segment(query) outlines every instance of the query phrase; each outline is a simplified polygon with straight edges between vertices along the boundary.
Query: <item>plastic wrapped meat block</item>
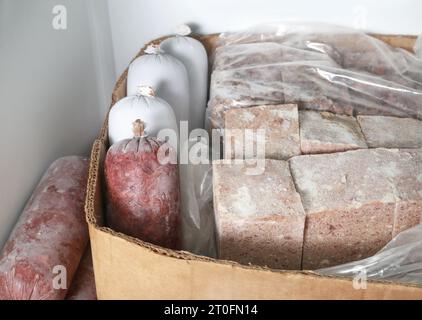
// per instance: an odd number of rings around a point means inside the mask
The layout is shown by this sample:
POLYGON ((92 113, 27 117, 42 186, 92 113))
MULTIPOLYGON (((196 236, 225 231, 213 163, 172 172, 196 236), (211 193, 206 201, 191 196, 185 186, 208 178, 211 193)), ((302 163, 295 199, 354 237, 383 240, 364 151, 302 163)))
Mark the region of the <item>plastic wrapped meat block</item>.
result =
POLYGON ((78 268, 73 280, 67 296, 66 295, 66 300, 97 300, 95 281, 93 266, 92 257, 90 246, 88 246, 78 268))
POLYGON ((267 64, 276 64, 280 62, 282 58, 282 49, 283 47, 276 43, 258 43, 256 44, 242 44, 216 48, 214 56, 213 70, 221 70, 219 71, 238 69, 245 67, 261 67, 267 64))
POLYGON ((375 255, 365 259, 329 268, 317 270, 317 272, 322 274, 341 277, 349 277, 354 278, 364 273, 368 280, 381 280, 390 281, 398 283, 404 283, 422 285, 422 223, 416 226, 400 233, 379 252, 375 255))
POLYGON ((247 163, 226 164, 223 159, 213 163, 214 206, 216 217, 219 258, 238 262, 242 264, 250 264, 265 266, 278 269, 301 269, 303 234, 305 217, 299 194, 296 192, 287 161, 265 160, 265 173, 258 175, 249 175, 247 163))
POLYGON ((326 111, 346 115, 379 115, 422 119, 422 62, 411 53, 402 49, 394 48, 383 42, 358 30, 319 24, 288 24, 279 23, 255 27, 244 32, 226 33, 220 35, 214 59, 214 71, 212 75, 211 96, 207 113, 207 120, 216 128, 224 128, 224 113, 227 109, 269 104, 296 103, 300 110, 326 111), (281 72, 281 81, 277 75, 277 72, 281 72))
POLYGON ((300 111, 299 114, 301 151, 304 154, 310 154, 329 153, 340 152, 357 149, 363 149, 367 148, 366 143, 356 119, 350 116, 338 115, 326 112, 304 111, 300 111))
MULTIPOLYGON (((285 100, 283 92, 286 88, 282 84, 282 70, 286 69, 290 70, 290 65, 303 62, 307 65, 339 67, 327 54, 302 50, 274 43, 260 43, 222 47, 216 50, 214 61, 214 71, 211 78, 211 89, 209 107, 209 119, 214 128, 222 128, 224 124, 224 111, 232 108, 271 104, 278 104, 284 101, 292 102, 297 99, 285 100)), ((289 93, 303 90, 294 86, 289 93)), ((318 91, 318 96, 314 100, 321 98, 318 91)), ((345 88, 336 88, 340 91, 345 88)))
POLYGON ((359 116, 357 118, 368 145, 371 148, 377 148, 381 147, 388 148, 422 148, 422 121, 415 119, 380 116, 359 116))
POLYGON ((421 223, 422 213, 422 149, 401 149, 395 153, 394 149, 390 149, 390 166, 391 170, 390 177, 390 183, 393 185, 396 199, 395 218, 393 233, 393 237, 394 237, 401 232, 421 223))
POLYGON ((305 110, 326 111, 340 114, 353 115, 353 108, 347 87, 329 81, 328 79, 333 77, 338 69, 323 65, 319 65, 303 64, 300 62, 294 64, 283 66, 281 71, 282 76, 284 99, 285 103, 297 103, 300 110, 305 110))
MULTIPOLYGON (((237 154, 246 154, 244 146, 248 143, 253 143, 254 150, 257 150, 257 130, 261 129, 265 130, 265 158, 269 159, 284 160, 300 154, 300 146, 298 112, 297 105, 291 104, 286 105, 270 105, 245 108, 237 108, 226 111, 225 122, 226 133, 232 141, 230 145, 232 158, 237 154), (244 129, 252 130, 253 136, 252 142, 246 140, 244 129)), ((253 157, 257 156, 255 151, 253 157)))
POLYGON ((406 117, 422 119, 422 90, 414 88, 414 83, 405 82, 401 76, 391 77, 380 77, 363 73, 358 73, 347 70, 337 70, 337 72, 329 73, 327 77, 335 78, 337 83, 348 88, 351 101, 355 115, 374 115, 385 116, 406 117))
POLYGON ((210 100, 209 105, 212 107, 219 104, 226 104, 227 108, 239 106, 251 106, 259 104, 264 104, 268 101, 273 102, 279 102, 284 100, 284 96, 282 92, 281 80, 282 80, 279 68, 266 67, 258 68, 246 68, 222 71, 217 71, 212 74, 211 81, 212 85, 210 95, 210 100), (249 79, 253 79, 252 83, 249 79))
POLYGON ((326 54, 344 68, 381 75, 385 75, 399 72, 406 69, 408 65, 405 51, 400 49, 393 49, 382 41, 377 39, 358 30, 344 27, 321 24, 305 24, 301 23, 297 24, 289 22, 288 24, 278 23, 261 25, 245 31, 241 32, 224 33, 220 35, 219 46, 230 46, 244 44, 271 42, 308 51, 322 53, 326 54))
POLYGON ((373 149, 366 149, 333 154, 300 156, 290 159, 290 165, 297 189, 301 196, 307 218, 304 241, 303 260, 302 268, 311 269, 331 266, 364 258, 373 255, 392 239, 395 234, 418 223, 421 217, 422 181, 415 176, 414 172, 421 172, 421 150, 373 149))
POLYGON ((0 256, 0 299, 11 300, 60 300, 64 299, 88 242, 88 229, 85 221, 84 206, 88 166, 88 159, 74 156, 59 159, 50 166, 29 200, 0 256))
POLYGON ((281 74, 280 69, 271 67, 253 68, 246 68, 222 71, 214 71, 211 77, 210 100, 208 104, 207 115, 212 128, 224 128, 224 121, 225 111, 233 108, 237 108, 268 104, 281 104, 284 100, 284 96, 282 91, 281 74))
POLYGON ((146 136, 144 131, 145 125, 139 118, 133 124, 134 138, 120 141, 111 146, 107 153, 104 168, 107 197, 107 224, 116 231, 170 249, 179 250, 181 245, 179 168, 176 161, 171 161, 165 154, 176 154, 166 141, 157 138, 146 136))
POLYGON ((213 69, 216 70, 229 70, 238 69, 246 67, 251 67, 260 68, 266 65, 281 66, 284 64, 291 62, 304 61, 313 61, 316 63, 323 63, 335 66, 338 66, 334 60, 330 56, 323 52, 309 51, 296 48, 276 43, 257 43, 243 44, 219 47, 215 51, 213 69))
POLYGON ((336 49, 340 54, 341 58, 340 63, 343 68, 383 76, 394 74, 405 66, 406 61, 404 56, 400 50, 394 50, 382 41, 356 30, 350 29, 348 31, 329 34, 323 34, 315 35, 314 42, 327 44, 331 47, 336 49))

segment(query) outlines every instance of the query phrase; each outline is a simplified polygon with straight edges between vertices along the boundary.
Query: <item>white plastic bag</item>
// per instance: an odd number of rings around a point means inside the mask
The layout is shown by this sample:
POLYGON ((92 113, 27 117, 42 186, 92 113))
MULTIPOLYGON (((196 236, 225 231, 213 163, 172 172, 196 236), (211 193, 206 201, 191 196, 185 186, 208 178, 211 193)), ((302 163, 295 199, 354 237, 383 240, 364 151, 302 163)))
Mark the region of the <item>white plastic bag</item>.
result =
POLYGON ((184 28, 179 28, 178 35, 164 40, 160 45, 160 50, 173 56, 183 63, 188 73, 190 88, 190 101, 189 124, 189 129, 191 130, 204 127, 205 113, 207 100, 208 84, 208 58, 207 53, 202 43, 195 39, 187 36, 192 32, 188 26, 181 26, 184 28))
POLYGON ((422 223, 399 234, 379 252, 372 257, 362 260, 333 267, 318 270, 315 272, 326 275, 332 275, 346 277, 354 277, 358 276, 362 278, 378 280, 387 280, 404 283, 418 284, 422 284, 422 223))
MULTIPOLYGON (((172 129, 177 135, 178 129, 175 115, 170 105, 162 99, 156 96, 152 89, 148 87, 140 87, 138 94, 126 97, 120 100, 111 108, 108 121, 109 127, 109 137, 110 145, 125 139, 130 139, 133 137, 132 124, 135 120, 140 119, 146 124, 145 133, 150 136, 156 137, 160 130, 165 129, 172 129)), ((173 147, 178 147, 173 141, 170 141, 173 147)))
POLYGON ((127 96, 136 95, 139 86, 149 86, 154 88, 157 96, 163 99, 173 107, 178 126, 181 121, 189 121, 190 98, 188 74, 184 65, 179 60, 168 54, 162 53, 158 47, 154 46, 149 46, 145 52, 146 54, 139 57, 130 64, 127 79, 127 96))

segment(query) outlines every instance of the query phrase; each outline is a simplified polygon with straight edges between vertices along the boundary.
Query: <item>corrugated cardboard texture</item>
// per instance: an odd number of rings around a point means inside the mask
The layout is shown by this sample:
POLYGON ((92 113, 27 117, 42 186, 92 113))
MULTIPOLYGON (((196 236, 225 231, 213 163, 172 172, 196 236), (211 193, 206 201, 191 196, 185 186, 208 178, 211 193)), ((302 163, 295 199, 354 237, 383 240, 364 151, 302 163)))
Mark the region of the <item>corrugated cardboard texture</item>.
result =
MULTIPOLYGON (((186 252, 178 252, 161 248, 115 232, 104 225, 103 210, 102 166, 108 145, 106 118, 98 140, 93 144, 85 209, 90 234, 98 299, 422 299, 422 287, 381 282, 369 281, 366 289, 354 289, 352 280, 317 275, 311 272, 302 272, 278 271, 255 267, 242 266, 231 262, 215 260, 190 254, 186 252)), ((396 36, 374 35, 382 40, 396 47, 412 50, 415 38, 411 36, 396 36)), ((112 96, 112 105, 126 95, 127 69, 118 80, 112 96)), ((215 47, 216 35, 197 37, 203 42, 210 55, 215 47)), ((153 43, 162 42, 160 38, 153 43)), ((144 54, 142 49, 139 55, 144 54)))

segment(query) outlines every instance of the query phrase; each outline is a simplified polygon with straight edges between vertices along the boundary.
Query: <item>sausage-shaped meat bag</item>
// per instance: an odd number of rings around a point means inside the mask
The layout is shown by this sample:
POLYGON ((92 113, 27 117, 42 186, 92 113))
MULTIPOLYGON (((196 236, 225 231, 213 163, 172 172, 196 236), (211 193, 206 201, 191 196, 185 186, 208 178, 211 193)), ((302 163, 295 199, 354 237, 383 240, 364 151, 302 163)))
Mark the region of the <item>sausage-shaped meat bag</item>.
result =
POLYGON ((144 124, 141 120, 137 120, 133 123, 134 138, 115 143, 108 151, 105 162, 105 177, 107 192, 107 224, 112 228, 117 231, 166 248, 179 249, 180 245, 180 208, 179 173, 175 151, 168 143, 156 138, 144 136, 144 124))
MULTIPOLYGON (((145 54, 138 57, 129 65, 127 80, 127 96, 137 95, 140 86, 148 86, 154 88, 158 97, 163 99, 173 108, 176 118, 178 127, 181 121, 189 121, 190 98, 189 85, 189 78, 186 68, 181 61, 172 56, 161 51, 158 46, 151 45, 145 50, 145 54)), ((148 120, 142 119, 146 122, 148 120)))
POLYGON ((88 242, 88 232, 84 214, 84 205, 88 165, 88 159, 74 156, 57 159, 47 171, 28 202, 0 256, 0 299, 9 300, 60 300, 64 299, 88 242))
POLYGON ((160 49, 164 52, 176 58, 183 63, 187 71, 189 82, 190 103, 189 118, 189 130, 191 130, 204 127, 205 113, 207 100, 208 86, 208 58, 206 50, 200 41, 188 36, 192 32, 188 25, 184 25, 178 28, 177 36, 168 38, 160 43, 160 49))

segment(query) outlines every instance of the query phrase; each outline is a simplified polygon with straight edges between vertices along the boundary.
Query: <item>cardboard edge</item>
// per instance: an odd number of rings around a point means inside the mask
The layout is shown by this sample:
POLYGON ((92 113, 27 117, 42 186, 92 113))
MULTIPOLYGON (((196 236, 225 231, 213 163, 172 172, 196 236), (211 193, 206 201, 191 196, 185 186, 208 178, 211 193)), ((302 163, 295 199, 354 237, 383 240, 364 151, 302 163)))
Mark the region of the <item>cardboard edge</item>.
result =
POLYGON ((94 267, 96 271, 96 280, 99 299, 220 299, 224 300, 236 298, 241 300, 248 299, 252 300, 263 299, 334 299, 338 300, 349 299, 422 299, 422 290, 417 287, 394 285, 387 283, 368 281, 366 288, 355 289, 351 280, 346 278, 329 277, 317 275, 311 272, 293 272, 285 271, 277 272, 267 269, 248 268, 240 265, 222 262, 212 263, 201 260, 188 260, 158 255, 145 247, 139 247, 136 243, 128 242, 124 238, 115 236, 104 230, 90 228, 90 234, 93 245, 94 267), (124 276, 137 270, 145 270, 144 276, 135 279, 124 276), (123 270, 122 266, 128 266, 130 271, 123 270), (172 280, 163 282, 163 277, 172 280), (109 276, 111 269, 114 276, 109 276), (108 254, 103 252, 107 250, 108 254))

